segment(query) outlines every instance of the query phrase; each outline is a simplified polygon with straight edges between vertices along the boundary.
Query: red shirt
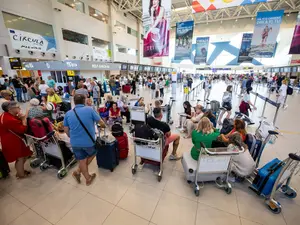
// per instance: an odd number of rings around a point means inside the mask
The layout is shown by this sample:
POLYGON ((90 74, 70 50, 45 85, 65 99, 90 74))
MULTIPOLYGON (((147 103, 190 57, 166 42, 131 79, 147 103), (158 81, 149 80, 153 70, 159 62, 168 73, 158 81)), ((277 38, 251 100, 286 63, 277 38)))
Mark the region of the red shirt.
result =
MULTIPOLYGON (((242 134, 243 133, 237 132, 240 134, 243 141, 244 143, 246 139, 246 135, 242 134)), ((231 130, 230 134, 234 134, 232 133, 236 132, 235 128, 231 130)))
POLYGON ((111 116, 116 117, 118 117, 120 112, 120 110, 118 107, 115 111, 111 106, 110 110, 111 116))

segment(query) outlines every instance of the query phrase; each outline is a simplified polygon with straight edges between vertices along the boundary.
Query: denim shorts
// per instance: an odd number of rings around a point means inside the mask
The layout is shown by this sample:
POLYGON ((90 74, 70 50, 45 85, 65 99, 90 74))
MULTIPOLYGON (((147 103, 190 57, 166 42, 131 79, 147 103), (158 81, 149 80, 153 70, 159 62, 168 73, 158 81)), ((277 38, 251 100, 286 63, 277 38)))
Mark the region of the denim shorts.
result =
POLYGON ((96 154, 96 150, 94 145, 93 147, 72 147, 73 151, 74 154, 76 159, 79 160, 83 160, 90 157, 95 155, 96 154))

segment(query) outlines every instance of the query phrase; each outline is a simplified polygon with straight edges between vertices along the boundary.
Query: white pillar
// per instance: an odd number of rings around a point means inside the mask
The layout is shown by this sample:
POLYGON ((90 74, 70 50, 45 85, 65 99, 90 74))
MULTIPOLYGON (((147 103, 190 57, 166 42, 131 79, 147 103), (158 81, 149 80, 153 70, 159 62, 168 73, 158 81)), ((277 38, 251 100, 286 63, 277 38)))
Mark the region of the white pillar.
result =
POLYGON ((114 13, 112 3, 113 2, 112 0, 108 0, 107 2, 108 6, 109 26, 110 27, 109 32, 109 36, 111 55, 111 60, 112 62, 115 61, 115 52, 114 35, 114 13))

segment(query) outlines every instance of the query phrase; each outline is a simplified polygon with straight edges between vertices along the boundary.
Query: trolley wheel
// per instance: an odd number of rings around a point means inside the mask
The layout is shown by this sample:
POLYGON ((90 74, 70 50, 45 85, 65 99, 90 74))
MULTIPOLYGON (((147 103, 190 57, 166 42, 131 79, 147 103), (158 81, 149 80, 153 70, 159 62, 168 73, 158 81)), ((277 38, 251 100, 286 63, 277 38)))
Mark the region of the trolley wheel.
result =
POLYGON ((282 192, 284 193, 286 197, 291 198, 291 199, 296 198, 297 194, 297 192, 292 188, 286 185, 283 185, 281 188, 282 192))
POLYGON ((232 192, 232 188, 230 187, 225 187, 225 191, 227 194, 231 194, 232 192))
POLYGON ((63 179, 67 174, 67 170, 66 169, 62 169, 58 171, 57 175, 58 179, 63 179))
POLYGON ((34 160, 30 162, 30 167, 32 168, 36 168, 40 166, 40 164, 38 160, 34 160))
POLYGON ((47 170, 49 166, 45 163, 42 163, 40 166, 40 170, 43 171, 47 170))
POLYGON ((114 168, 111 168, 110 171, 113 172, 114 170, 114 168))
POLYGON ((274 200, 272 200, 268 202, 267 205, 270 211, 271 211, 275 214, 280 214, 282 209, 280 203, 274 200))
POLYGON ((132 166, 132 174, 135 174, 137 171, 137 166, 139 165, 136 164, 132 166))
POLYGON ((189 180, 188 181, 187 179, 187 183, 190 184, 193 182, 189 180))
POLYGON ((162 178, 161 174, 160 176, 159 174, 157 177, 158 182, 160 182, 162 178))
POLYGON ((197 197, 200 195, 200 190, 199 186, 195 184, 194 191, 194 192, 197 197))

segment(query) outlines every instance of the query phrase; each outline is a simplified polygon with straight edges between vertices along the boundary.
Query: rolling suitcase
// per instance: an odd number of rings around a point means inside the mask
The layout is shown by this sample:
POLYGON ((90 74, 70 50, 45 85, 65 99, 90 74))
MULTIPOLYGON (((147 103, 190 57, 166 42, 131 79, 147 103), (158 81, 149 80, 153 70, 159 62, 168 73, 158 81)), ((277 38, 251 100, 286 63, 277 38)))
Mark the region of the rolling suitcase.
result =
POLYGON ((10 173, 10 169, 8 164, 1 150, 0 152, 0 179, 2 178, 6 178, 9 174, 10 173))
POLYGON ((131 87, 130 85, 124 85, 122 88, 123 93, 130 93, 131 87))
POLYGON ((260 195, 261 194, 265 196, 269 196, 270 195, 276 180, 280 174, 281 170, 284 166, 284 162, 280 161, 277 157, 260 169, 259 170, 250 188, 260 195))
POLYGON ((155 94, 155 98, 159 98, 159 90, 156 90, 155 94))
POLYGON ((123 135, 121 136, 115 136, 116 139, 118 144, 119 156, 120 159, 126 159, 128 157, 129 147, 128 141, 128 137, 126 133, 127 132, 123 132, 123 135))
POLYGON ((114 169, 119 163, 119 156, 118 145, 116 139, 112 136, 102 136, 104 137, 100 137, 100 138, 102 145, 101 149, 98 149, 96 157, 98 167, 100 168, 109 169, 112 173, 114 169))

